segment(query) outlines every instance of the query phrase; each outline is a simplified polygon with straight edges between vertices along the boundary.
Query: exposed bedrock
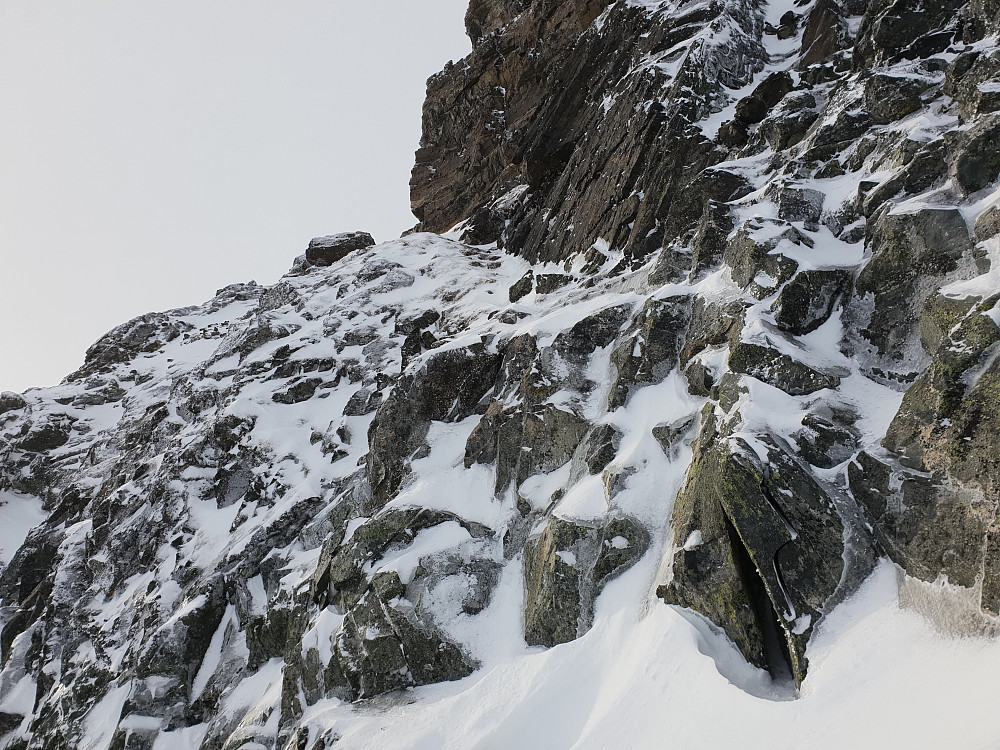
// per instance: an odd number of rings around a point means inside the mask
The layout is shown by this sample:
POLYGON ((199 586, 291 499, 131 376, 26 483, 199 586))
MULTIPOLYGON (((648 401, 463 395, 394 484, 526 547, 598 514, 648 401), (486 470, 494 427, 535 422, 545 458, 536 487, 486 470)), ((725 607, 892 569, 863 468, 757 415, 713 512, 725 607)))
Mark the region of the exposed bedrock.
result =
POLYGON ((829 497, 802 466, 767 436, 754 436, 762 455, 739 436, 724 439, 717 434, 714 418, 709 416, 702 429, 685 487, 678 496, 673 515, 674 555, 672 580, 657 591, 666 602, 692 608, 722 627, 748 660, 778 676, 789 673, 798 685, 806 674, 805 647, 812 629, 837 589, 844 570, 844 537, 842 523, 829 497))
MULTIPOLYGON (((753 0, 699 7, 667 17, 622 3, 577 0, 567 3, 535 2, 485 9, 474 3, 466 20, 475 46, 470 56, 430 80, 424 112, 424 131, 411 180, 411 201, 422 230, 443 231, 468 218, 466 236, 475 243, 499 241, 501 246, 531 259, 561 260, 602 240, 631 257, 642 258, 670 244, 700 218, 709 200, 728 200, 748 188, 735 174, 703 172, 725 155, 690 125, 719 105, 723 86, 741 87, 763 66, 767 56, 759 40, 763 21, 753 0), (729 36, 725 45, 717 45, 703 30, 710 27, 729 36)), ((599 266, 603 260, 599 248, 592 259, 599 266)))

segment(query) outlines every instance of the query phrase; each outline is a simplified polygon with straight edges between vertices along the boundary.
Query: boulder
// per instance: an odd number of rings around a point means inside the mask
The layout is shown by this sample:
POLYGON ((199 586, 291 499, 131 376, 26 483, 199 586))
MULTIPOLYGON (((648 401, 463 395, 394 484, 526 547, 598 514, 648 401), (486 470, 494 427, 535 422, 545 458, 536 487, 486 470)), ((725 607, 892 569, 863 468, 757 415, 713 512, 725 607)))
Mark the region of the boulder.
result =
POLYGON ((834 0, 821 0, 814 4, 808 15, 803 33, 798 68, 804 68, 825 62, 846 45, 849 37, 843 6, 834 0))
POLYGON ((945 156, 945 144, 943 138, 925 143, 904 142, 899 149, 907 160, 902 169, 896 172, 886 180, 872 189, 863 197, 862 212, 865 216, 872 216, 890 199, 902 193, 909 194, 918 194, 944 181, 948 175, 948 166, 945 156))
POLYGON ((758 232, 769 224, 771 220, 748 221, 729 238, 723 257, 724 262, 730 267, 733 281, 742 288, 747 289, 756 299, 763 299, 769 296, 793 276, 798 267, 796 262, 776 250, 782 241, 808 245, 812 242, 797 229, 789 224, 782 232, 767 231, 762 239, 758 239, 758 232))
POLYGON ((982 242, 992 238, 1000 234, 1000 206, 994 206, 982 213, 977 219, 975 225, 975 236, 977 241, 982 242))
POLYGON ((371 235, 365 232, 349 232, 314 238, 309 243, 305 254, 308 262, 315 266, 329 266, 339 261, 352 252, 374 246, 375 242, 371 235))
POLYGON ((865 103, 873 122, 877 124, 890 124, 918 110, 922 106, 921 95, 930 85, 926 80, 920 78, 879 74, 873 74, 865 82, 865 103))
POLYGON ((15 442, 16 447, 22 450, 32 452, 42 452, 54 450, 66 444, 70 438, 69 426, 62 421, 47 421, 40 424, 33 425, 27 435, 15 442))
POLYGON ((871 223, 869 232, 872 258, 858 276, 855 289, 862 297, 871 293, 874 303, 870 323, 861 333, 884 355, 894 359, 902 358, 909 341, 914 339, 923 303, 934 286, 930 280, 940 279, 957 269, 964 256, 971 256, 973 247, 965 220, 960 211, 953 208, 924 208, 913 213, 899 214, 884 211, 871 223))
POLYGON ((730 350, 729 365, 734 372, 748 375, 778 388, 792 395, 806 395, 822 389, 837 388, 840 383, 840 377, 834 374, 821 373, 770 347, 740 341, 730 350))
POLYGON ((23 409, 27 406, 27 402, 23 397, 16 393, 8 391, 0 392, 0 415, 13 411, 18 411, 23 409))
POLYGON ((738 340, 744 323, 745 309, 743 300, 734 300, 725 303, 709 302, 698 295, 693 302, 690 320, 684 344, 679 357, 679 363, 683 368, 694 357, 708 347, 726 344, 734 345, 738 340))
POLYGON ((511 286, 508 293, 510 302, 515 303, 533 291, 534 285, 534 274, 530 269, 525 275, 511 286))
POLYGON ((979 121, 970 129, 962 133, 958 139, 957 153, 952 169, 952 177, 965 195, 981 190, 996 181, 1000 172, 1000 116, 979 121))
POLYGON ((348 400, 343 412, 344 416, 362 416, 370 413, 376 410, 382 401, 382 393, 368 388, 362 388, 355 392, 348 400))
POLYGON ((773 150, 780 151, 798 144, 818 117, 816 97, 807 91, 793 91, 775 108, 759 126, 759 132, 773 150))
POLYGON ((272 394, 272 402, 284 404, 293 404, 302 402, 311 399, 318 388, 323 384, 323 380, 318 378, 310 378, 298 382, 290 386, 286 390, 272 394))
POLYGON ((850 290, 852 278, 851 273, 845 270, 810 270, 797 273, 781 290, 772 308, 775 322, 780 329, 796 335, 807 334, 822 325, 830 316, 836 304, 850 290))
POLYGON ((767 115, 794 87, 791 75, 785 71, 770 74, 758 85, 750 95, 740 100, 736 105, 735 114, 736 119, 746 124, 755 124, 761 122, 767 115))
POLYGON ((548 294, 566 285, 572 281, 573 277, 567 274, 550 273, 546 274, 538 274, 535 278, 535 289, 538 294, 548 294))
POLYGON ((366 461, 366 470, 371 483, 373 510, 381 508, 394 494, 401 484, 409 457, 423 442, 432 421, 457 421, 486 408, 483 398, 496 382, 502 357, 481 344, 465 348, 442 351, 429 356, 418 371, 402 375, 379 407, 368 433, 370 448, 366 461))
POLYGON ((970 49, 958 56, 948 67, 944 89, 958 104, 961 115, 968 120, 974 120, 977 116, 1000 110, 1000 93, 995 84, 1000 72, 1000 55, 996 51, 985 53, 975 49, 970 49))
POLYGON ((573 640, 587 631, 592 623, 594 600, 608 581, 635 563, 646 552, 650 538, 644 527, 628 517, 614 517, 597 526, 584 524, 551 516, 540 533, 529 539, 525 547, 525 640, 530 645, 553 646, 573 640))
POLYGON ((779 219, 790 222, 804 222, 815 223, 819 221, 825 199, 825 193, 809 188, 781 187, 772 192, 777 204, 779 219))
POLYGON ((973 587, 984 566, 985 541, 995 510, 995 504, 984 503, 981 495, 947 488, 921 474, 892 469, 864 451, 847 467, 851 491, 871 521, 877 539, 892 559, 913 576, 932 583, 944 574, 950 583, 965 587, 973 587))
POLYGON ((844 568, 843 525, 828 496, 796 461, 777 447, 767 436, 757 437, 768 458, 765 464, 742 439, 719 440, 711 416, 702 429, 685 485, 675 502, 672 522, 674 534, 673 579, 656 591, 667 603, 692 608, 720 626, 750 662, 779 676, 790 674, 797 686, 806 675, 805 646, 828 601, 836 593, 844 568))
POLYGON ((691 299, 685 295, 660 300, 650 299, 630 326, 630 332, 612 352, 611 359, 616 371, 609 397, 609 408, 616 408, 625 404, 632 391, 639 386, 659 382, 677 365, 691 313, 691 299))
POLYGON ((405 688, 438 682, 460 679, 470 674, 478 665, 474 660, 466 656, 458 645, 449 641, 441 634, 414 621, 400 608, 388 605, 388 601, 397 600, 403 590, 396 572, 387 572, 374 580, 371 588, 351 607, 334 637, 332 667, 335 674, 342 675, 348 692, 348 699, 354 700, 366 698, 405 688))
POLYGON ((811 465, 826 469, 832 468, 853 457, 856 451, 858 439, 858 431, 852 427, 858 416, 831 411, 829 416, 812 412, 804 416, 802 420, 803 429, 793 435, 798 446, 798 454, 811 465))

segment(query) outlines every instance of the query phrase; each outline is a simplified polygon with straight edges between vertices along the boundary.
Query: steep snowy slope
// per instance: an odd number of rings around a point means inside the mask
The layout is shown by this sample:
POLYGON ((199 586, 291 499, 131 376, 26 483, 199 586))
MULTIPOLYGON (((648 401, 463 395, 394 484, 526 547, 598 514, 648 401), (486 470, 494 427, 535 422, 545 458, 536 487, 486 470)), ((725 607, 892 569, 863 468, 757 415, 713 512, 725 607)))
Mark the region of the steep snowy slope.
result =
POLYGON ((233 284, 203 306, 150 314, 116 327, 89 350, 84 365, 57 387, 0 396, 0 746, 14 748, 235 748, 754 747, 995 747, 1000 723, 988 685, 1000 664, 997 439, 1000 417, 1000 51, 993 5, 712 2, 475 2, 466 16, 474 53, 429 82, 424 134, 411 185, 419 232, 376 247, 364 233, 318 238, 276 285, 233 284))

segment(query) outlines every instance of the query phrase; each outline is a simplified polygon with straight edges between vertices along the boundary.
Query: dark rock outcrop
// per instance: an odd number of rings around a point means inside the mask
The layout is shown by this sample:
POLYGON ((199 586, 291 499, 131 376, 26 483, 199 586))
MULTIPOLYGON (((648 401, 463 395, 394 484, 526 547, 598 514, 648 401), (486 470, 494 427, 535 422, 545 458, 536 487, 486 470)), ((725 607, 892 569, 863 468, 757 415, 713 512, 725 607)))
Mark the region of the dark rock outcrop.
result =
POLYGON ((694 609, 721 626, 751 663, 768 668, 774 675, 790 674, 798 685, 806 674, 805 646, 810 630, 837 589, 843 570, 843 526, 828 496, 798 463, 764 436, 760 438, 768 460, 764 464, 756 451, 740 439, 719 440, 713 418, 704 424, 694 460, 674 511, 674 560, 672 581, 657 590, 665 601, 694 609))
POLYGON ((306 259, 312 266, 329 266, 341 260, 349 254, 376 245, 371 235, 365 232, 354 232, 352 233, 343 233, 310 239, 305 255, 306 259))

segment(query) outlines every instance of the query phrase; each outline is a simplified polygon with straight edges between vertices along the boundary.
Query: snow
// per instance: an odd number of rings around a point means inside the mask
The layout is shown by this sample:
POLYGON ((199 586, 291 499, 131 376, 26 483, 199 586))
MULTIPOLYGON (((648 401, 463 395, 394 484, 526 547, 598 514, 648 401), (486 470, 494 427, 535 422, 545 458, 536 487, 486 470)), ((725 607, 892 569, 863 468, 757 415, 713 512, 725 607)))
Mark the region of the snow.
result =
POLYGON ((555 493, 564 487, 568 481, 572 462, 566 462, 563 466, 547 474, 536 474, 524 480, 518 488, 518 494, 530 503, 533 510, 544 510, 548 508, 555 493))
POLYGON ((683 549, 687 551, 693 550, 702 545, 703 541, 703 537, 701 531, 696 529, 691 532, 685 542, 684 541, 683 549))
MULTIPOLYGON (((859 591, 824 620, 806 651, 811 670, 797 699, 771 685, 768 675, 751 667, 702 619, 661 604, 644 605, 650 558, 608 586, 598 602, 594 629, 575 641, 539 652, 509 638, 508 621, 496 620, 495 631, 503 640, 479 654, 486 662, 480 671, 461 681, 411 690, 414 702, 387 710, 324 701, 306 711, 305 725, 340 736, 345 746, 386 750, 430 748, 471 750, 504 747, 547 747, 579 750, 611 747, 648 748, 669 747, 777 749, 867 747, 919 749, 952 746, 960 736, 962 748, 994 748, 1000 729, 990 678, 1000 667, 1000 643, 983 639, 949 637, 937 632, 925 618, 898 606, 898 569, 884 561, 859 591)), ((519 604, 506 574, 493 609, 506 609, 509 615, 519 604)), ((488 644, 492 628, 482 628, 477 641, 488 644)))
POLYGON ((413 476, 387 507, 401 508, 413 505, 454 513, 469 521, 480 523, 495 529, 502 524, 506 516, 502 505, 493 498, 494 475, 491 469, 482 465, 474 465, 468 469, 464 468, 465 445, 469 435, 479 421, 478 415, 453 423, 434 422, 428 433, 427 442, 434 447, 429 456, 412 461, 413 476))
POLYGON ((29 716, 33 710, 34 704, 36 687, 35 682, 30 675, 24 675, 12 686, 0 700, 0 712, 29 716))
POLYGON ((151 750, 189 750, 200 747, 209 728, 207 724, 198 724, 191 726, 169 731, 162 731, 157 735, 151 750))
POLYGON ((0 572, 10 562, 16 552, 24 542, 29 532, 44 521, 48 516, 43 507, 41 499, 33 496, 0 489, 0 572))
POLYGON ((1000 237, 994 237, 981 244, 987 249, 987 256, 990 262, 990 270, 986 273, 967 280, 957 281, 943 287, 940 291, 942 295, 953 298, 963 298, 973 296, 985 298, 996 294, 1000 288, 1000 237))
POLYGON ((131 691, 131 684, 127 683, 112 688, 88 713, 84 720, 84 742, 80 750, 108 750, 120 718, 122 709, 131 691))

